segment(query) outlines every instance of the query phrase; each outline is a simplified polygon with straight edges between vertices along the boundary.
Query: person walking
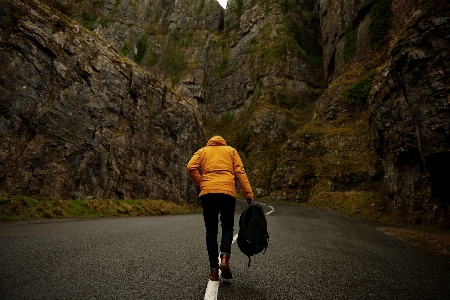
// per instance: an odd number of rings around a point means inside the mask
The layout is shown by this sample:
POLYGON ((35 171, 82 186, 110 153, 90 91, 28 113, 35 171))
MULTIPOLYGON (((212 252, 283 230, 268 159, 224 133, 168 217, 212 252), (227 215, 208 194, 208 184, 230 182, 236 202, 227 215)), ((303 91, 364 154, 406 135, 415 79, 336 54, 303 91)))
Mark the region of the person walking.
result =
POLYGON ((248 204, 253 203, 254 199, 252 189, 247 177, 243 164, 237 150, 232 147, 227 145, 225 140, 220 135, 215 135, 208 141, 206 146, 198 150, 192 157, 187 165, 187 169, 192 180, 200 189, 199 199, 203 208, 203 216, 206 229, 206 243, 210 266, 210 270, 209 279, 213 281, 219 281, 219 268, 220 268, 222 279, 228 280, 232 279, 232 275, 229 264, 233 235, 235 206, 236 200, 236 178, 240 185, 248 204), (220 267, 218 261, 219 251, 217 238, 218 232, 218 218, 219 212, 222 230, 222 235, 220 247, 220 267))

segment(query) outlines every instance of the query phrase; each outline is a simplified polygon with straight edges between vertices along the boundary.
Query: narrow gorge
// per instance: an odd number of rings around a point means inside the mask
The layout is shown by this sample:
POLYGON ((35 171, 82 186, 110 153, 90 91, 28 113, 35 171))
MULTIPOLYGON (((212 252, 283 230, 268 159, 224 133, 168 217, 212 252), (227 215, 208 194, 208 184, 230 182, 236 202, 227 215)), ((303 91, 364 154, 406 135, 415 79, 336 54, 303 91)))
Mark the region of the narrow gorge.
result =
POLYGON ((393 0, 229 0, 226 10, 215 0, 44 0, 0 0, 0 63, 3 71, 0 75, 0 193, 11 195, 49 195, 62 198, 149 198, 196 203, 196 191, 184 169, 191 154, 204 145, 210 134, 219 133, 240 152, 256 196, 270 200, 320 203, 344 198, 367 205, 405 222, 446 227, 450 226, 450 197, 445 187, 449 181, 450 159, 450 6, 447 0, 417 1, 393 0))

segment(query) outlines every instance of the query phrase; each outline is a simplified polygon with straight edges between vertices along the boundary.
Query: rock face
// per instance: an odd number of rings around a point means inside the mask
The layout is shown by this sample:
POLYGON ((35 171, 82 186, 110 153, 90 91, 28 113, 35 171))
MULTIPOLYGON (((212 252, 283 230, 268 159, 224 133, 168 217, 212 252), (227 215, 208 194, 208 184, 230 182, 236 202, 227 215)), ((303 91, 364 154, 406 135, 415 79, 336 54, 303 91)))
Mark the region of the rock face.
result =
POLYGON ((367 60, 370 55, 370 49, 367 44, 368 36, 367 29, 370 18, 370 9, 375 0, 352 1, 348 0, 341 1, 323 0, 317 2, 318 15, 320 19, 320 24, 323 46, 323 67, 328 83, 330 83, 337 79, 342 73, 346 71, 346 61, 351 59, 344 59, 345 46, 349 39, 349 33, 353 31, 357 38, 354 42, 354 52, 352 56, 364 56, 362 60, 367 60))
POLYGON ((205 144, 205 136, 194 108, 189 102, 174 93, 161 82, 121 56, 110 44, 97 38, 63 15, 38 1, 13 1, 0 1, 0 63, 2 70, 0 77, 0 192, 9 194, 30 195, 49 195, 60 198, 142 198, 165 199, 177 202, 186 201, 195 202, 197 197, 196 191, 185 171, 185 166, 193 153, 205 144))
POLYGON ((322 94, 315 109, 314 119, 291 136, 281 150, 271 182, 271 198, 307 201, 324 193, 349 190, 367 193, 377 189, 384 190, 384 205, 392 215, 409 222, 423 224, 432 224, 444 227, 450 223, 449 198, 445 186, 448 181, 449 160, 449 74, 449 6, 445 1, 411 2, 399 0, 353 1, 316 1, 316 9, 320 19, 323 47, 323 69, 329 86, 322 94), (373 87, 372 96, 368 93, 373 87))
MULTIPOLYGON (((321 48, 317 36, 320 35, 315 19, 311 17, 314 6, 307 5, 301 1, 285 3, 278 1, 271 3, 264 1, 238 1, 230 0, 225 15, 225 28, 227 35, 228 54, 223 58, 227 66, 226 71, 209 90, 215 102, 222 103, 222 106, 212 104, 209 120, 214 116, 218 122, 227 113, 231 112, 234 118, 231 123, 238 124, 236 144, 240 150, 245 151, 244 155, 249 174, 257 196, 268 196, 272 193, 271 181, 272 173, 277 169, 277 158, 282 147, 290 135, 296 131, 300 124, 306 123, 311 117, 312 107, 325 86, 325 82, 320 64, 321 48)), ((211 101, 208 97, 206 102, 211 101)))
POLYGON ((184 165, 192 153, 206 142, 202 127, 208 134, 219 133, 240 152, 256 195, 278 200, 305 201, 348 191, 363 199, 376 199, 396 216, 417 223, 449 224, 449 198, 445 189, 449 164, 449 7, 447 0, 419 1, 397 0, 257 0, 251 1, 229 0, 226 11, 214 0, 114 0, 100 1, 44 0, 75 20, 79 25, 36 1, 1 1, 1 64, 7 67, 0 77, 2 101, 0 105, 1 161, 0 187, 7 193, 28 194, 44 193, 67 197, 148 197, 170 199, 194 199, 195 192, 184 171, 184 165))
POLYGON ((442 1, 443 6, 437 0, 433 10, 427 7, 413 13, 406 36, 391 50, 391 63, 381 71, 381 75, 375 83, 371 100, 371 126, 374 146, 383 161, 388 209, 394 214, 404 219, 418 223, 430 223, 445 226, 450 221, 450 197, 448 191, 450 164, 450 31, 449 5, 442 1))

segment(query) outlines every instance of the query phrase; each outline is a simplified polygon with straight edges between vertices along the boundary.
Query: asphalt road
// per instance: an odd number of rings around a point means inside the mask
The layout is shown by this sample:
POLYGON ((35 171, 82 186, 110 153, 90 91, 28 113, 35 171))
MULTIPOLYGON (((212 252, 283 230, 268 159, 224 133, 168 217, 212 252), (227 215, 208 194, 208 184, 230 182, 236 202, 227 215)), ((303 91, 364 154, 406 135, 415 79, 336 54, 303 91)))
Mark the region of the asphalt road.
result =
MULTIPOLYGON (((0 299, 203 299, 208 281, 208 266, 204 236, 203 218, 200 214, 188 215, 152 217, 136 217, 80 220, 76 219, 10 222, 0 224, 0 299)), ((270 241, 267 253, 253 256, 251 268, 247 268, 247 257, 241 253, 235 243, 230 261, 234 279, 232 284, 219 283, 217 299, 450 299, 450 257, 429 252, 377 232, 374 224, 357 221, 332 212, 286 204, 270 203, 275 209, 268 217, 270 241)), ((246 203, 238 201, 236 212, 235 232, 237 233, 239 215, 246 203)))

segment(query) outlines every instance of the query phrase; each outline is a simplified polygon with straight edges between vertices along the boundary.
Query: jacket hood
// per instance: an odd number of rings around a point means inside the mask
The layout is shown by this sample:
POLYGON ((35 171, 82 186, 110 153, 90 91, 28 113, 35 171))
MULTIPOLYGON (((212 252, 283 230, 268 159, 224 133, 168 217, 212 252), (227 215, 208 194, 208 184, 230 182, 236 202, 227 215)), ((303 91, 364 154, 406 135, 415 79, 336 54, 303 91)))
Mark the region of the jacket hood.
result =
POLYGON ((225 146, 227 145, 225 140, 220 136, 216 135, 217 136, 213 136, 207 143, 207 146, 225 146))

